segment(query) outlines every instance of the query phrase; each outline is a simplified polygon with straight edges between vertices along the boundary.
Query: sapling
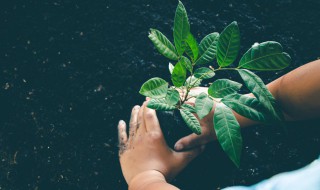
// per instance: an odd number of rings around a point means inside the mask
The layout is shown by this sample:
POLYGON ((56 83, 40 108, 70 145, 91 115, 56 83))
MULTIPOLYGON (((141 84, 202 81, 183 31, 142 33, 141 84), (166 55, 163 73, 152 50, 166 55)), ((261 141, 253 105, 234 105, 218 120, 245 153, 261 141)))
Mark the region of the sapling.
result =
POLYGON ((242 56, 236 67, 231 67, 237 58, 240 47, 240 33, 238 25, 235 21, 228 25, 220 34, 216 32, 211 33, 204 37, 199 44, 190 31, 190 26, 184 5, 179 1, 175 14, 173 34, 174 44, 172 44, 166 36, 156 29, 150 29, 149 37, 152 42, 160 54, 173 61, 175 64, 169 63, 169 70, 171 74, 171 79, 172 85, 163 79, 156 77, 150 79, 143 84, 139 93, 151 99, 146 107, 161 111, 178 110, 186 124, 195 134, 201 134, 201 127, 199 121, 194 114, 196 114, 200 120, 207 116, 215 106, 213 121, 213 125, 218 140, 222 148, 237 167, 239 167, 242 147, 242 138, 239 124, 234 115, 232 110, 243 116, 266 124, 270 123, 281 122, 283 118, 282 112, 277 105, 275 99, 268 90, 263 82, 255 73, 249 70, 260 71, 269 71, 280 70, 286 67, 290 64, 291 60, 290 56, 284 52, 282 47, 278 42, 270 41, 264 42, 260 44, 256 43, 242 56), (190 94, 191 89, 195 87, 200 86, 203 81, 214 77, 215 73, 221 71, 238 72, 247 88, 255 97, 252 97, 238 93, 243 84, 227 79, 216 79, 210 86, 207 93, 194 94, 190 94), (194 107, 186 103, 191 98, 196 98, 194 107), (182 95, 178 92, 184 92, 182 95))

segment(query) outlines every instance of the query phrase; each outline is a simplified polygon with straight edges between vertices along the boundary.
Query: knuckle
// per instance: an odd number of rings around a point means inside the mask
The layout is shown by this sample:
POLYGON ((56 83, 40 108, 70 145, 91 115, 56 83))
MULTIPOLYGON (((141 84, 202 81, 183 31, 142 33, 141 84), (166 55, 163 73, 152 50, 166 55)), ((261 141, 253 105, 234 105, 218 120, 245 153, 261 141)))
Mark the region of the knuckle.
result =
POLYGON ((146 119, 153 119, 154 117, 154 115, 152 111, 147 111, 145 115, 146 119))
POLYGON ((149 132, 149 136, 150 140, 158 140, 162 138, 162 134, 160 132, 156 131, 151 131, 153 132, 149 132))

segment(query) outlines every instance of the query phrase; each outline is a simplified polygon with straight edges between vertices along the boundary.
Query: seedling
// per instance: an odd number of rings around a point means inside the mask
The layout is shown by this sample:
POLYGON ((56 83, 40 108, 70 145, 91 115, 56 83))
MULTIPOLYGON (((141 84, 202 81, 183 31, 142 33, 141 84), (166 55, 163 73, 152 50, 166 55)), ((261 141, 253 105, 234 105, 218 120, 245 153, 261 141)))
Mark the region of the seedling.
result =
POLYGON ((290 56, 284 52, 282 47, 278 42, 270 41, 254 44, 242 57, 236 67, 232 66, 238 55, 240 47, 240 32, 237 22, 233 22, 224 29, 220 34, 216 32, 209 34, 203 38, 199 44, 191 33, 187 13, 183 4, 179 1, 175 14, 173 35, 174 39, 174 44, 171 43, 166 36, 156 29, 150 29, 149 37, 160 54, 175 62, 175 64, 169 63, 169 70, 171 74, 171 81, 173 85, 169 85, 167 81, 158 77, 152 78, 143 84, 140 90, 140 94, 151 98, 147 106, 156 110, 165 111, 178 109, 187 125, 195 134, 201 134, 201 127, 199 121, 195 116, 195 114, 201 119, 207 116, 212 110, 215 104, 214 114, 213 118, 214 128, 219 142, 222 148, 237 167, 239 167, 242 147, 242 138, 239 124, 232 111, 233 110, 239 114, 253 120, 268 124, 282 121, 283 115, 271 93, 270 93, 261 79, 255 74, 248 70, 263 71, 269 71, 280 70, 286 67, 290 64, 291 60, 290 56), (214 77, 215 73, 221 71, 238 72, 247 88, 255 97, 252 97, 238 93, 243 84, 227 79, 216 79, 210 86, 207 93, 202 93, 195 95, 190 94, 191 89, 200 85, 203 81, 214 77), (194 107, 185 103, 191 98, 196 98, 194 107), (183 96, 178 92, 184 92, 183 96))

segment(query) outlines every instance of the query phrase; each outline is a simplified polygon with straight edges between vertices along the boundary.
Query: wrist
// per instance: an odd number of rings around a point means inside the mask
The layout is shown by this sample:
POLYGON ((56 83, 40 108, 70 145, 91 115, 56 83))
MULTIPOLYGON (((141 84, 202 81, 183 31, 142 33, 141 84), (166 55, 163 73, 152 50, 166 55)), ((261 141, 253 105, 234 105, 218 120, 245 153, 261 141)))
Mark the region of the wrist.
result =
POLYGON ((147 189, 150 185, 158 183, 166 183, 166 181, 164 175, 160 172, 156 170, 148 170, 143 172, 142 172, 133 177, 128 184, 129 188, 129 190, 140 190, 147 189))

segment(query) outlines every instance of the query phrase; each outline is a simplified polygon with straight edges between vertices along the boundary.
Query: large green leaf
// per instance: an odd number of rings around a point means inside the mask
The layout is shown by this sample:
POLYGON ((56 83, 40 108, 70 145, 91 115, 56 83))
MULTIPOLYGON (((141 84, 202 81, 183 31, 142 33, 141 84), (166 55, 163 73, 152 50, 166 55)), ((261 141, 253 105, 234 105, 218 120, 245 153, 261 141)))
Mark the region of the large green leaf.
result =
POLYGON ((183 4, 182 4, 180 0, 176 10, 174 21, 174 42, 178 55, 182 55, 184 53, 185 49, 184 41, 186 40, 190 31, 190 25, 189 25, 187 13, 183 4))
POLYGON ((213 107, 213 102, 208 96, 206 93, 202 92, 197 97, 195 102, 195 106, 196 112, 200 119, 201 119, 208 115, 212 109, 213 107))
POLYGON ((180 60, 175 66, 172 73, 171 77, 172 83, 173 81, 174 86, 179 87, 183 86, 184 83, 186 79, 186 68, 183 62, 180 60))
POLYGON ((141 94, 148 97, 156 99, 163 98, 166 96, 168 89, 168 83, 164 80, 160 78, 156 77, 151 79, 150 79, 143 84, 139 92, 141 94))
POLYGON ((235 94, 230 94, 232 95, 225 96, 221 101, 227 106, 232 109, 239 114, 250 119, 257 121, 264 122, 267 120, 260 103, 256 98, 253 98, 245 95, 235 94))
POLYGON ((199 57, 197 61, 196 60, 195 65, 204 64, 211 62, 215 59, 216 55, 217 47, 217 42, 219 38, 219 34, 217 33, 212 33, 208 35, 200 42, 199 47, 199 57))
POLYGON ((208 94, 213 97, 216 98, 222 98, 230 94, 236 93, 242 86, 240 83, 227 79, 219 79, 212 83, 208 90, 208 94))
POLYGON ((196 113, 196 111, 195 107, 189 104, 184 103, 181 107, 184 109, 185 109, 191 112, 192 113, 196 113))
POLYGON ((214 117, 213 122, 214 120, 214 127, 217 137, 218 140, 222 148, 237 167, 239 167, 242 148, 242 138, 239 124, 230 108, 226 107, 223 105, 218 104, 215 109, 214 117))
POLYGON ((208 79, 214 77, 212 76, 216 76, 215 75, 214 71, 210 69, 205 67, 201 67, 201 68, 196 69, 194 73, 194 76, 198 78, 204 79, 208 79))
POLYGON ((182 56, 180 60, 178 61, 180 62, 184 65, 189 72, 192 73, 193 69, 192 63, 190 61, 187 57, 182 56))
POLYGON ((166 36, 165 36, 159 31, 155 29, 149 29, 151 30, 148 36, 155 46, 160 53, 166 57, 172 60, 178 60, 178 56, 175 48, 172 43, 168 40, 166 36))
POLYGON ((234 21, 224 29, 219 38, 217 46, 217 60, 220 67, 225 67, 233 63, 237 57, 240 47, 240 32, 238 27, 237 22, 234 21))
POLYGON ((180 95, 178 91, 174 89, 169 89, 166 96, 165 101, 166 99, 167 104, 172 105, 176 105, 180 99, 180 95))
POLYGON ((169 105, 166 100, 167 99, 161 98, 163 99, 152 99, 148 102, 147 107, 153 109, 161 111, 168 111, 176 109, 177 108, 173 105, 169 105))
POLYGON ((200 86, 200 85, 202 81, 202 79, 199 79, 193 76, 189 76, 186 81, 185 84, 185 86, 191 86, 195 87, 200 86))
POLYGON ((280 110, 278 109, 276 105, 275 100, 261 79, 251 71, 243 69, 239 69, 238 71, 244 82, 246 86, 255 96, 259 101, 264 108, 272 115, 274 120, 279 121, 280 121, 283 116, 282 115, 280 110))
POLYGON ((189 110, 185 109, 180 109, 180 112, 183 119, 187 125, 192 131, 193 132, 198 135, 202 134, 201 133, 201 128, 200 124, 198 120, 189 110))
POLYGON ((257 45, 255 45, 246 52, 241 59, 239 63, 239 68, 244 68, 252 70, 280 70, 286 67, 290 64, 291 60, 290 56, 287 53, 283 52, 283 49, 281 45, 277 42, 272 41, 268 41, 257 45))
POLYGON ((198 58, 199 51, 198 46, 198 44, 196 40, 192 34, 190 33, 189 33, 186 40, 185 41, 185 46, 186 44, 185 50, 186 54, 194 61, 198 58))

